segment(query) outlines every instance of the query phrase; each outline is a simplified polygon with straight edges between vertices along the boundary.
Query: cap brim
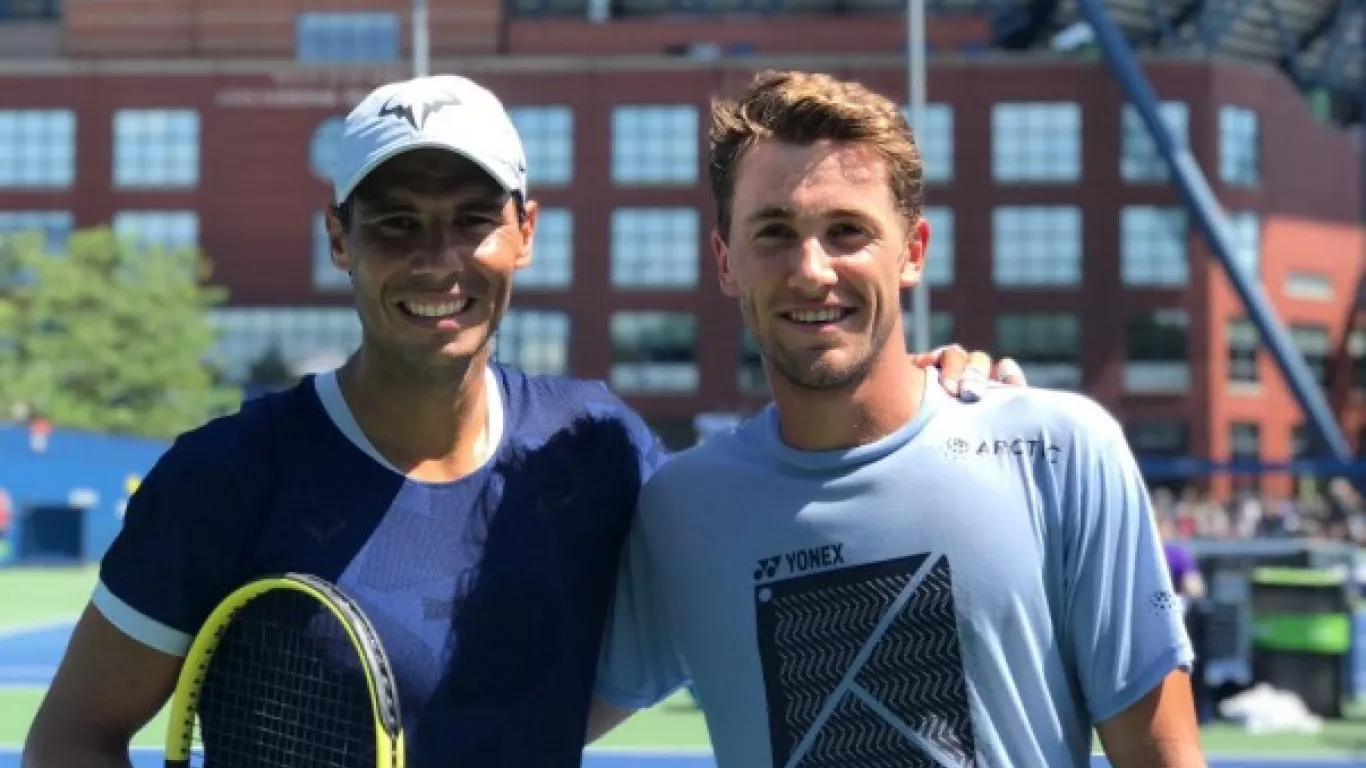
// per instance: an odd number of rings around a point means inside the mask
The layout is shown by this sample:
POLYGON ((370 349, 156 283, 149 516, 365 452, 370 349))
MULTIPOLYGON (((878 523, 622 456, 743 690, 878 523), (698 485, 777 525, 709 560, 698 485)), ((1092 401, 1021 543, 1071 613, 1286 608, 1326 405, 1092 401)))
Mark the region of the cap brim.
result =
POLYGON ((415 140, 399 142, 376 153, 354 172, 345 186, 335 191, 338 203, 344 202, 353 194, 355 190, 373 171, 386 162, 408 152, 423 149, 437 149, 453 153, 472 162, 490 176, 505 190, 511 192, 521 190, 517 179, 510 177, 509 171, 480 157, 478 152, 471 148, 460 147, 447 142, 432 140, 415 140))

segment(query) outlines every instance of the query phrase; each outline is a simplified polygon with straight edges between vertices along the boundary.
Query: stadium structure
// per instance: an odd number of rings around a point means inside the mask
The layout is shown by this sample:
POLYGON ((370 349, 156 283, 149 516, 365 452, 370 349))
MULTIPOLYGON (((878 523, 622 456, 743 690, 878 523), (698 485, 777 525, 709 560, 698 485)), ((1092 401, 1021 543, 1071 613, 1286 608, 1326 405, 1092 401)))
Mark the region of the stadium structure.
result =
MULTIPOLYGON (((1362 122, 1366 93, 1364 0, 929 0, 928 107, 917 130, 927 162, 932 335, 1019 358, 1035 384, 1082 389, 1102 401, 1125 423, 1137 452, 1180 482, 1179 459, 1284 461, 1317 453, 1341 461, 1366 448, 1366 327, 1358 322, 1366 201, 1362 122)), ((498 343, 498 356, 528 369, 606 379, 673 443, 691 442, 699 414, 751 411, 764 401, 762 373, 734 308, 717 292, 705 239, 714 217, 706 186, 703 140, 708 102, 767 66, 816 69, 853 77, 905 101, 906 31, 902 0, 431 0, 431 71, 468 74, 496 90, 512 110, 529 150, 532 193, 544 206, 534 266, 522 274, 498 343)), ((40 228, 56 247, 73 229, 104 224, 150 241, 201 246, 232 299, 217 315, 224 369, 247 384, 267 359, 286 361, 297 373, 336 363, 359 341, 344 277, 329 264, 321 212, 330 200, 325 178, 341 118, 371 86, 409 74, 409 3, 387 0, 0 0, 0 231, 40 228)), ((1290 483, 1271 474, 1246 482, 1290 483)))

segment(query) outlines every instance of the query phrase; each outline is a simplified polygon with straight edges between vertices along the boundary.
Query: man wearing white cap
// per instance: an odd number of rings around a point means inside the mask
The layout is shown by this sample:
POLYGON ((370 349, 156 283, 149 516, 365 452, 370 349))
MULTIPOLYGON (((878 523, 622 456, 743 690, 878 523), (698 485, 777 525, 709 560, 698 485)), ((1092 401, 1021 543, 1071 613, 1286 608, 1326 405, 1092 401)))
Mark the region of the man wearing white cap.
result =
MULTIPOLYGON (((516 131, 496 96, 468 80, 446 75, 391 84, 377 89, 348 115, 340 142, 329 231, 335 264, 350 274, 364 335, 360 349, 339 369, 311 377, 179 437, 129 502, 124 528, 101 563, 100 581, 29 735, 24 765, 43 768, 127 765, 129 740, 165 705, 192 637, 214 605, 236 586, 268 572, 305 571, 337 583, 370 615, 396 669, 411 766, 578 766, 583 744, 608 724, 589 724, 594 677, 626 532, 642 482, 667 456, 644 422, 599 382, 527 375, 490 361, 491 340, 509 304, 513 273, 530 263, 538 206, 527 197, 525 156, 516 131)), ((960 350, 944 366, 961 375, 968 360, 960 350)))

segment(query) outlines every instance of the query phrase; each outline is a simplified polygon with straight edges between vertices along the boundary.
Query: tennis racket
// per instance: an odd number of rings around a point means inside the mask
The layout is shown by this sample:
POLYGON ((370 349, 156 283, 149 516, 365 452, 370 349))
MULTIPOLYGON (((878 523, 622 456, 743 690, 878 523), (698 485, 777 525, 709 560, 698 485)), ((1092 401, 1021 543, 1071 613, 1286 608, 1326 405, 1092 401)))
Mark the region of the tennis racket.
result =
POLYGON ((195 636, 173 694, 165 750, 167 768, 405 768, 404 741, 395 679, 380 640, 363 612, 334 585, 313 576, 292 573, 259 579, 240 587, 221 601, 195 636))

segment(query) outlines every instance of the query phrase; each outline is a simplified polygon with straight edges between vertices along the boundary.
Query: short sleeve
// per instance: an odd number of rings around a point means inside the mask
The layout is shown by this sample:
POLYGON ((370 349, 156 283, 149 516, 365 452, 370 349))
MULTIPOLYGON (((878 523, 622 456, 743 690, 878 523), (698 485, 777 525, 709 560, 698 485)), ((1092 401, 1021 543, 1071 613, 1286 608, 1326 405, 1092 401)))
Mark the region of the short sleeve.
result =
POLYGON ((687 675, 669 629, 667 611, 644 533, 638 518, 631 530, 623 555, 598 669, 595 693, 599 699, 614 707, 631 710, 647 708, 666 698, 687 682, 687 675))
POLYGON ((642 485, 669 459, 669 452, 666 447, 641 416, 608 389, 604 382, 593 382, 597 397, 599 416, 605 415, 600 411, 610 411, 608 415, 624 424, 640 462, 640 481, 642 485))
POLYGON ((230 587, 241 548, 253 524, 248 504, 243 503, 246 477, 241 469, 243 453, 234 441, 225 439, 223 424, 215 424, 180 437, 155 465, 128 502, 122 527, 100 563, 100 579, 91 601, 105 618, 131 637, 156 650, 179 656, 187 651, 194 633, 230 587))
POLYGON ((1071 652, 1093 721, 1099 723, 1112 719, 1151 691, 1171 672, 1179 668, 1189 669, 1193 659, 1180 604, 1174 591, 1146 486, 1118 425, 1108 420, 1083 438, 1078 446, 1072 490, 1075 501, 1066 511, 1066 582, 1068 586, 1068 628, 1071 652))

